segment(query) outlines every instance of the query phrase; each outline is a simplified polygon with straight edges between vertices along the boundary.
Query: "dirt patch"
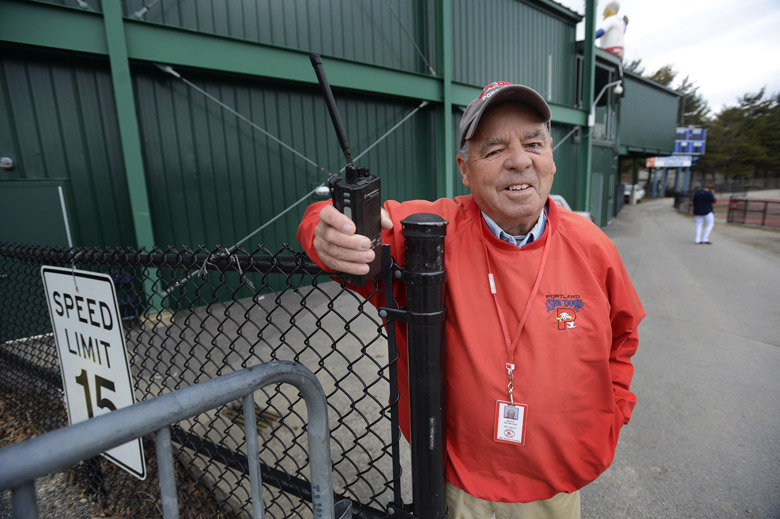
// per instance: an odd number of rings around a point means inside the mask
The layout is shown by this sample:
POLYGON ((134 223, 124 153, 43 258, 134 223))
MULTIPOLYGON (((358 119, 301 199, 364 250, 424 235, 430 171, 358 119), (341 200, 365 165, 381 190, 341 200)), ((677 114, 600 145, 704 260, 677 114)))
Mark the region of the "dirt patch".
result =
POLYGON ((715 234, 726 236, 744 245, 749 246, 776 257, 780 258, 780 230, 725 222, 726 221, 716 221, 714 229, 715 234))

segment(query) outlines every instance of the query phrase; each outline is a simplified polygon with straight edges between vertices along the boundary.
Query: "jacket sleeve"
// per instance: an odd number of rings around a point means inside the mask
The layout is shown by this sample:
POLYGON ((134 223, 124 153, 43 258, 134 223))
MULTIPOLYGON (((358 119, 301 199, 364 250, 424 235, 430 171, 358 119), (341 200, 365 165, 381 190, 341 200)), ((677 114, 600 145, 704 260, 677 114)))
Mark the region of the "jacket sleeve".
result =
POLYGON ((615 250, 615 261, 608 271, 607 278, 607 288, 609 292, 611 310, 612 342, 609 360, 612 383, 616 407, 621 411, 624 425, 628 423, 637 398, 630 390, 630 385, 633 377, 634 369, 632 362, 632 358, 638 348, 638 326, 645 314, 644 310, 620 258, 615 250))
POLYGON ((324 206, 333 203, 329 200, 314 203, 307 208, 297 230, 296 238, 309 258, 326 271, 330 272, 334 271, 324 265, 318 255, 316 250, 313 245, 314 229, 319 221, 319 214, 324 206))
MULTIPOLYGON (((306 210, 298 227, 296 238, 309 258, 327 272, 336 272, 324 264, 320 258, 313 244, 314 230, 319 222, 319 214, 323 207, 333 202, 329 200, 313 203, 306 210)), ((403 266, 403 239, 400 220, 407 214, 398 208, 402 205, 394 201, 387 201, 384 206, 394 223, 393 230, 382 230, 382 243, 390 245, 393 258, 397 265, 403 266)), ((369 299, 371 303, 380 306, 384 306, 384 295, 375 291, 373 282, 362 286, 347 284, 348 288, 369 299)), ((340 278, 333 276, 334 281, 341 282, 340 278)))
MULTIPOLYGON (((401 220, 414 212, 418 212, 419 208, 415 205, 410 203, 404 204, 394 201, 387 201, 383 205, 394 225, 392 230, 382 230, 382 243, 390 245, 396 265, 403 266, 404 240, 401 230, 402 229, 401 220)), ((326 271, 334 272, 323 264, 313 245, 314 230, 319 221, 319 214, 324 206, 333 203, 329 200, 314 203, 307 208, 298 227, 296 238, 309 258, 326 271)))

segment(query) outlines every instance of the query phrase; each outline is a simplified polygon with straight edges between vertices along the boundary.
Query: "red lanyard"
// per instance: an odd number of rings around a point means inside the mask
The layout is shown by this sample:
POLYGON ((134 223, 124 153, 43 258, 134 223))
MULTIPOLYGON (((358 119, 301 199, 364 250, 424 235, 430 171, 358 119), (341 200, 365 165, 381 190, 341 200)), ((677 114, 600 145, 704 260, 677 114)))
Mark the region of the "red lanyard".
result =
POLYGON ((492 271, 487 249, 484 233, 484 227, 481 227, 483 244, 488 270, 488 278, 491 290, 506 343, 507 353, 509 361, 506 364, 507 373, 509 380, 508 389, 510 402, 513 402, 513 386, 514 354, 519 341, 526 321, 531 309, 533 301, 537 295, 547 260, 551 240, 548 232, 543 249, 542 257, 534 285, 528 299, 518 327, 517 331, 513 340, 511 340, 509 331, 506 320, 497 296, 495 277, 492 271))

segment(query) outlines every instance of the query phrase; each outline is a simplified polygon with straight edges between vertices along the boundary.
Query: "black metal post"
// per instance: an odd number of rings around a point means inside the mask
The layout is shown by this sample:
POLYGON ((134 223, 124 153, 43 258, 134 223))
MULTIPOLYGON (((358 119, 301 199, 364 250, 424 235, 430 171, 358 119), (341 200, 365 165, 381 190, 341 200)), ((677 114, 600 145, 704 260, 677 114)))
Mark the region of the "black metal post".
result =
POLYGON ((733 196, 731 196, 729 200, 729 204, 727 214, 727 223, 729 223, 733 222, 733 213, 734 209, 733 196))
MULTIPOLYGON (((403 503, 401 491, 401 475, 402 471, 400 459, 400 447, 401 431, 399 427, 399 420, 398 403, 400 396, 398 389, 397 368, 397 362, 399 354, 396 344, 396 334, 395 321, 391 319, 386 322, 388 354, 388 363, 390 387, 389 403, 390 407, 391 435, 392 481, 393 497, 390 509, 402 508, 403 503)), ((394 304, 393 293, 394 276, 396 272, 391 254, 391 249, 389 245, 382 245, 382 271, 380 275, 384 283, 383 290, 385 298, 385 305, 392 308, 394 304)))
POLYGON ((439 519, 447 516, 444 479, 445 459, 445 434, 443 404, 444 298, 446 273, 444 265, 444 240, 447 222, 437 214, 419 213, 402 220, 403 232, 405 239, 405 258, 404 277, 407 287, 409 381, 414 516, 420 519, 439 519))

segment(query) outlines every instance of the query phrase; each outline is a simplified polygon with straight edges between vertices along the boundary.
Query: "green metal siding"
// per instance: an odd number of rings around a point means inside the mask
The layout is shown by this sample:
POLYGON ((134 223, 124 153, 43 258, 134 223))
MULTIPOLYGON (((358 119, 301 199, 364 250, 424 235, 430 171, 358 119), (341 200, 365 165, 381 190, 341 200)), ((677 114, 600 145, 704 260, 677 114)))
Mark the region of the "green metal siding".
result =
POLYGON ((0 154, 11 157, 16 162, 15 169, 3 171, 0 177, 4 180, 34 181, 55 180, 66 186, 71 196, 66 200, 75 245, 126 245, 134 243, 132 222, 129 218, 129 204, 109 68, 106 61, 56 55, 5 47, 0 54, 0 154))
POLYGON ((578 165, 579 145, 576 143, 573 135, 568 137, 565 141, 563 140, 570 132, 572 128, 568 126, 554 125, 551 128, 553 140, 553 147, 558 146, 554 152, 554 158, 556 166, 556 172, 551 193, 561 195, 565 198, 572 208, 574 208, 579 177, 578 172, 578 165))
MULTIPOLYGON (((460 140, 460 136, 459 125, 464 110, 457 107, 453 107, 452 114, 452 133, 453 143, 452 148, 457 156, 459 152, 460 140)), ((463 185, 456 160, 453 159, 453 169, 451 173, 453 176, 453 180, 454 196, 465 195, 470 193, 470 189, 463 185)))
MULTIPOLYGON (((327 179, 326 175, 185 84, 153 68, 135 69, 136 98, 155 235, 159 244, 219 244, 230 246, 250 233, 327 179)), ((301 86, 295 88, 277 83, 183 72, 185 77, 307 157, 334 173, 345 163, 319 89, 301 86)), ((383 199, 431 198, 434 191, 434 152, 428 136, 432 133, 430 110, 424 108, 357 162, 382 177, 383 199)), ((354 155, 359 154, 416 107, 416 103, 336 92, 336 98, 354 155)), ((306 202, 251 239, 251 243, 276 244, 292 240, 306 202)))
POLYGON ((644 79, 637 79, 626 73, 624 80, 624 96, 621 100, 620 107, 620 123, 619 142, 621 147, 638 148, 662 154, 671 154, 674 148, 674 143, 676 127, 677 107, 679 102, 679 96, 665 88, 654 84, 644 79))
POLYGON ((608 224, 611 219, 613 211, 611 209, 614 205, 614 186, 617 181, 618 167, 618 161, 615 150, 611 147, 594 145, 592 149, 592 168, 593 182, 591 186, 591 211, 596 224, 602 227, 608 224))
POLYGON ((529 86, 537 90, 548 100, 563 105, 573 105, 575 96, 575 23, 554 16, 538 7, 514 0, 489 0, 477 2, 469 0, 455 0, 453 6, 453 81, 482 86, 497 80, 504 80, 529 86), (552 75, 552 92, 547 82, 550 71, 552 75), (548 56, 552 57, 551 68, 548 73, 548 56))
MULTIPOLYGON (((428 62, 432 61, 427 36, 431 31, 427 21, 425 3, 412 0, 369 1, 361 0, 300 0, 292 1, 270 0, 215 0, 169 1, 164 0, 151 7, 143 17, 144 21, 308 52, 315 52, 361 62, 414 72, 427 73, 427 67, 414 46, 419 46, 428 62)), ((135 18, 134 14, 150 2, 146 0, 130 0, 123 3, 125 16, 135 18)))
MULTIPOLYGON (((434 198, 437 194, 436 172, 444 167, 439 149, 457 139, 461 110, 455 107, 451 123, 452 139, 441 135, 442 108, 474 97, 485 83, 501 78, 530 85, 550 97, 556 122, 552 131, 556 144, 572 129, 568 124, 584 124, 585 113, 572 108, 575 95, 575 19, 549 1, 513 0, 455 1, 445 18, 452 21, 452 85, 446 68, 441 78, 429 77, 423 62, 392 11, 392 5, 433 67, 436 34, 446 30, 433 27, 436 2, 343 0, 286 2, 279 0, 194 0, 190 2, 160 0, 141 21, 131 15, 149 1, 133 0, 122 3, 127 54, 112 52, 111 58, 130 65, 135 98, 119 94, 120 108, 135 101, 144 173, 156 243, 163 245, 232 245, 325 180, 326 176, 170 75, 150 65, 156 62, 172 64, 180 73, 332 172, 339 168, 343 160, 306 54, 314 50, 335 58, 325 59, 355 156, 418 105, 417 96, 432 102, 359 162, 383 178, 383 199, 434 198), (551 93, 547 83, 550 71, 553 83, 551 93)), ((109 53, 101 16, 78 8, 74 0, 51 0, 52 4, 7 0, 14 16, 3 25, 10 44, 3 47, 0 119, 0 145, 20 164, 3 178, 58 180, 70 195, 77 245, 133 244, 135 240, 127 186, 129 181, 124 163, 108 60, 103 57, 85 58, 72 52, 109 53), (54 49, 35 53, 22 45, 54 49), (41 24, 45 34, 27 30, 41 24)), ((578 146, 571 138, 555 152, 557 171, 553 192, 563 194, 573 205, 583 180, 576 175, 578 146)), ((291 241, 305 203, 251 241, 273 244, 291 241)), ((454 195, 468 193, 453 162, 450 172, 454 195)), ((93 10, 101 10, 100 0, 87 0, 93 10)))

